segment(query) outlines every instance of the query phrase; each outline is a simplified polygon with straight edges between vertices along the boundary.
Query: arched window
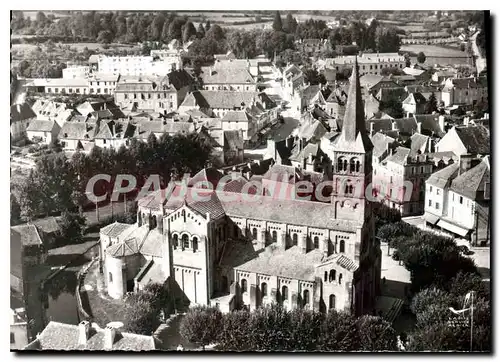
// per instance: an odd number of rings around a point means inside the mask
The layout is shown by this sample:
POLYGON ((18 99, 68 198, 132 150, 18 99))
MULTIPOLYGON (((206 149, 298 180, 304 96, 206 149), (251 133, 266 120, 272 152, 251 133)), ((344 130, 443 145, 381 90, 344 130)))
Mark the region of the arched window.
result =
POLYGON ((341 253, 345 253, 345 242, 344 240, 340 240, 339 252, 341 253))
POLYGON ((350 172, 355 172, 355 159, 353 158, 351 158, 350 163, 350 172))
POLYGON ((252 235, 253 239, 257 239, 257 228, 253 228, 252 231, 252 235))
POLYGON ((196 237, 194 237, 192 241, 192 246, 193 252, 196 252, 198 249, 198 238, 196 237))
POLYGON ((309 290, 305 289, 307 290, 304 290, 303 295, 303 305, 305 306, 309 304, 310 302, 310 295, 309 290))
POLYGON ((293 233, 292 239, 293 241, 293 245, 297 246, 298 244, 298 237, 297 233, 293 233))
POLYGON ((327 282, 328 280, 328 273, 326 270, 324 273, 324 282, 327 282))
POLYGON ((335 281, 336 279, 336 270, 330 270, 329 282, 335 281))
POLYGON ((183 234, 185 235, 182 235, 182 248, 185 249, 189 248, 189 238, 187 234, 183 234))
POLYGON ((185 210, 182 210, 182 214, 184 223, 186 222, 186 214, 185 210))
POLYGON ((317 236, 315 236, 313 241, 314 247, 315 249, 319 249, 319 237, 317 236))
POLYGON ((347 159, 344 159, 343 162, 343 170, 346 171, 347 171, 348 168, 347 167, 348 162, 347 159))
POLYGON ((242 279, 241 282, 241 293, 246 293, 247 291, 247 283, 246 279, 242 279))
POLYGON ((261 286, 261 292, 262 298, 267 297, 267 285, 266 283, 262 283, 261 286))
POLYGON ((178 236, 179 235, 175 234, 173 236, 173 244, 175 249, 179 246, 178 243, 178 236))
POLYGON ((356 161, 356 172, 360 172, 360 162, 358 161, 356 161))
POLYGON ((273 242, 277 242, 277 232, 274 230, 272 233, 272 240, 273 242))
POLYGON ((343 278, 342 273, 340 273, 339 276, 339 283, 341 286, 342 282, 342 276, 343 278))
POLYGON ((329 297, 329 309, 335 309, 335 306, 336 298, 334 294, 331 294, 329 297))
POLYGON ((282 301, 284 301, 288 300, 288 290, 287 286, 283 286, 282 289, 281 298, 282 296, 282 301))
POLYGON ((109 272, 108 275, 109 283, 113 283, 113 276, 111 272, 109 272))

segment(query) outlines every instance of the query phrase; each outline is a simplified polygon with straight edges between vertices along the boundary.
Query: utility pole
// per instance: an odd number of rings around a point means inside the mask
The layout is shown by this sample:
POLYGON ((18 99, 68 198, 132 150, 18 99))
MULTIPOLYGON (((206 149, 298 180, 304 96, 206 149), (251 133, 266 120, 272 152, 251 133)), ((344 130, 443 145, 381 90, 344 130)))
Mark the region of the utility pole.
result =
POLYGON ((471 308, 470 306, 471 314, 471 318, 470 325, 471 323, 470 338, 470 352, 472 352, 473 344, 473 320, 474 302, 474 291, 472 291, 471 294, 471 308))

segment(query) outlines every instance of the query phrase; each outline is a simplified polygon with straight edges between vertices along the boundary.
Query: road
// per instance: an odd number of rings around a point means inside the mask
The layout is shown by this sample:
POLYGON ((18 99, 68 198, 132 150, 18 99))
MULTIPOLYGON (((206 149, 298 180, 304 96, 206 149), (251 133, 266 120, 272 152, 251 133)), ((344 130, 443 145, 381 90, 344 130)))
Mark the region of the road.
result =
POLYGON ((476 43, 476 39, 479 33, 479 31, 478 31, 469 39, 472 43, 472 48, 473 50, 476 63, 477 74, 480 74, 482 70, 486 69, 486 60, 481 54, 478 48, 476 43))

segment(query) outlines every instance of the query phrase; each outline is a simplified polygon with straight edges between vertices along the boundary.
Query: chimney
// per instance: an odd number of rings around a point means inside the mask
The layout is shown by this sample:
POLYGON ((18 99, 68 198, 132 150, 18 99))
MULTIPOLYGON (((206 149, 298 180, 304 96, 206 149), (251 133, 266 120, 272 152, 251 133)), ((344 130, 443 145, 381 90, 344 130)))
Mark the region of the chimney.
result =
POLYGON ((434 151, 434 141, 430 136, 428 139, 428 152, 433 153, 434 151))
POLYGON ((464 117, 463 121, 463 125, 466 126, 470 125, 469 124, 470 119, 467 115, 466 117, 464 117))
POLYGON ((88 338, 89 340, 90 334, 90 323, 87 321, 83 321, 78 324, 79 339, 79 345, 86 345, 88 338))
POLYGON ((374 132, 374 126, 375 122, 371 121, 373 122, 370 122, 370 136, 373 136, 374 132))
POLYGON ((441 130, 441 131, 445 132, 445 119, 444 115, 439 115, 439 126, 441 130))
POLYGON ((210 76, 213 76, 215 72, 214 69, 213 65, 211 68, 210 66, 210 76))
POLYGON ((207 222, 210 222, 211 218, 210 212, 206 212, 206 218, 207 222))
POLYGON ((397 130, 397 123, 394 121, 392 121, 392 128, 393 132, 395 130, 397 130))
POLYGON ((459 175, 467 171, 471 168, 473 155, 469 154, 464 154, 466 155, 460 155, 459 158, 459 175))
POLYGON ((421 130, 422 122, 417 122, 417 133, 422 134, 422 128, 421 130))
POLYGON ((114 137, 116 137, 116 126, 115 122, 113 122, 112 129, 113 134, 111 135, 114 137))
POLYGON ((116 334, 116 330, 112 327, 111 326, 107 326, 104 331, 104 348, 107 349, 112 349, 114 342, 116 334))

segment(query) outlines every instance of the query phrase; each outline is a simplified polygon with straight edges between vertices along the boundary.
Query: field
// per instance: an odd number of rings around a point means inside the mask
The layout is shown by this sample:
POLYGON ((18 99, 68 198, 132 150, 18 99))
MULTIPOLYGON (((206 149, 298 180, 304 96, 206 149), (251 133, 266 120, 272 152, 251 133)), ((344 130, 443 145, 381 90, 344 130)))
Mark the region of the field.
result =
POLYGON ((455 49, 447 48, 435 45, 417 44, 411 44, 409 45, 402 45, 400 51, 405 52, 411 52, 415 53, 424 52, 425 55, 429 57, 450 57, 448 58, 456 57, 458 58, 467 57, 467 53, 463 52, 459 49, 455 49))

